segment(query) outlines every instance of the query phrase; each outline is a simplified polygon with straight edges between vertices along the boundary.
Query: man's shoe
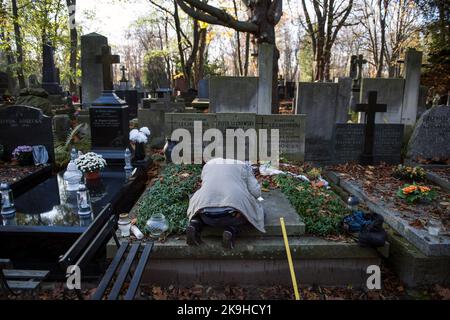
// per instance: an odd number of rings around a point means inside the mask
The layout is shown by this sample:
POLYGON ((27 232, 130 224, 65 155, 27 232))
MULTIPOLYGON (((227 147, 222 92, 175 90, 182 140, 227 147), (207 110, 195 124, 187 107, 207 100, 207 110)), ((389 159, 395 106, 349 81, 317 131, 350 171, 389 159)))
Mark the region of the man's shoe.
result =
POLYGON ((200 235, 196 228, 192 225, 189 225, 187 228, 186 235, 187 233, 187 244, 190 246, 198 246, 201 244, 200 235))
POLYGON ((234 234, 230 231, 224 231, 223 234, 223 241, 222 243, 224 248, 226 249, 233 250, 234 248, 234 238, 235 238, 234 234))

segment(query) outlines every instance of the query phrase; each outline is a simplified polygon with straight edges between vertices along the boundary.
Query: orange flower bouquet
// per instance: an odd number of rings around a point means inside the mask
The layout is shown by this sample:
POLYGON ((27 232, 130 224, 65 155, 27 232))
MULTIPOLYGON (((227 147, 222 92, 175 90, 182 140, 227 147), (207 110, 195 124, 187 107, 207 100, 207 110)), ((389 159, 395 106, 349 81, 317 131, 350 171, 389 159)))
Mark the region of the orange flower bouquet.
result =
POLYGON ((410 185, 406 185, 402 188, 399 189, 397 195, 411 204, 421 202, 429 202, 433 201, 436 197, 436 192, 432 188, 425 186, 421 186, 414 184, 410 185))

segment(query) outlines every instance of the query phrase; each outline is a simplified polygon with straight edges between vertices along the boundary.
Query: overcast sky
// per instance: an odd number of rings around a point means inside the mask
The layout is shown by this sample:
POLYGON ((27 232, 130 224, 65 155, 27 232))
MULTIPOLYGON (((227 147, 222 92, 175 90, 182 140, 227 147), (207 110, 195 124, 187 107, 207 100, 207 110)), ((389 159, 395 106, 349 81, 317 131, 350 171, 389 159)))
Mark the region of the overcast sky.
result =
POLYGON ((125 1, 97 0, 77 0, 77 23, 81 25, 83 29, 83 34, 87 34, 92 32, 96 32, 108 37, 110 45, 119 45, 125 41, 125 30, 137 19, 142 16, 148 15, 151 9, 150 3, 146 0, 133 0, 130 4, 125 1), (89 15, 85 15, 86 11, 93 12, 95 13, 95 19, 91 19, 89 15))

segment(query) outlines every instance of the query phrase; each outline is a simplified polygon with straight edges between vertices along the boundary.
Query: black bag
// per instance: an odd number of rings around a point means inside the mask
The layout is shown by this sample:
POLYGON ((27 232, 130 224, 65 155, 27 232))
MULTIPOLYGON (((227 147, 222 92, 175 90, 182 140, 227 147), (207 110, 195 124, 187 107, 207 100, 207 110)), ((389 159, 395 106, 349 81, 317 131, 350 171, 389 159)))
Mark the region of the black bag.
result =
POLYGON ((381 215, 375 213, 371 213, 370 216, 371 223, 363 227, 363 228, 359 234, 359 242, 360 246, 365 247, 382 247, 385 245, 387 234, 383 227, 384 219, 381 215))

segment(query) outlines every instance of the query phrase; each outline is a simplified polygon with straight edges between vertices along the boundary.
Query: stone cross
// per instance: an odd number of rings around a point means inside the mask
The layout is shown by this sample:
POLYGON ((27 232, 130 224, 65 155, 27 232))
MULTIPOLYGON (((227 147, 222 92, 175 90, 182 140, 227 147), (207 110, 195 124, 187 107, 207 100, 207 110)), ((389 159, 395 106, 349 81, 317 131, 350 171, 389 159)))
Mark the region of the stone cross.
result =
POLYGON ((368 94, 368 104, 357 104, 355 111, 360 112, 364 112, 366 117, 365 138, 364 151, 361 157, 361 165, 373 165, 374 134, 375 136, 375 118, 377 112, 387 112, 387 104, 377 104, 377 91, 370 91, 368 94))
POLYGON ((356 55, 352 55, 351 57, 350 64, 350 68, 349 77, 353 79, 357 78, 358 72, 358 63, 357 65, 358 56, 356 55))
POLYGON ((122 72, 122 77, 120 81, 121 82, 128 82, 127 78, 126 80, 126 76, 125 72, 127 71, 127 68, 123 65, 120 69, 122 72))
POLYGON ((106 90, 113 90, 113 83, 112 64, 116 64, 120 63, 120 56, 118 55, 112 55, 111 52, 111 47, 105 44, 102 48, 102 53, 103 54, 96 56, 96 61, 98 64, 102 64, 103 68, 103 89, 106 90))
POLYGON ((361 56, 360 54, 355 62, 357 64, 358 70, 357 79, 360 81, 362 79, 363 73, 363 66, 369 62, 365 59, 364 60, 362 53, 361 56))

